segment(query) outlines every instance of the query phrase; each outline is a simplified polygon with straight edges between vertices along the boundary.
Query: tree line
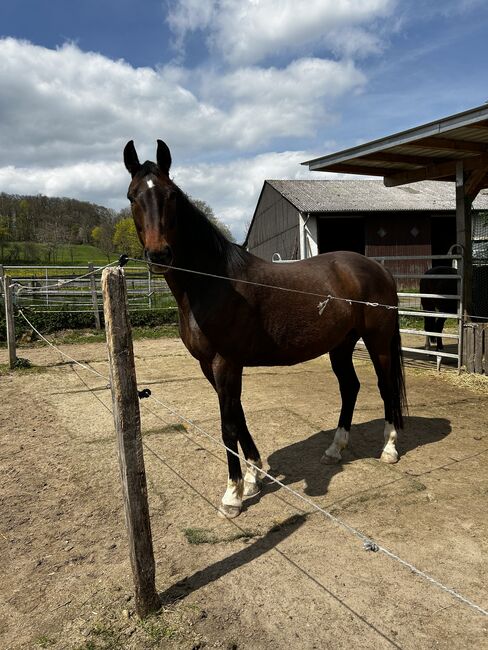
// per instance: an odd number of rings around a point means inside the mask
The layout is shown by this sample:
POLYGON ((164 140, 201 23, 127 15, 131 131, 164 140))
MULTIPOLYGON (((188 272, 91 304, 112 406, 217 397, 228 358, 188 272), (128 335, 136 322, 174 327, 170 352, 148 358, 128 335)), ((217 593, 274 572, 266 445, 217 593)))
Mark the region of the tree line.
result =
MULTIPOLYGON (((17 195, 0 193, 0 263, 9 263, 24 262, 53 264, 57 262, 57 253, 61 246, 68 245, 92 244, 99 248, 109 259, 115 254, 125 252, 133 256, 139 256, 142 252, 129 207, 116 211, 93 203, 67 198, 17 195)), ((198 208, 232 240, 230 230, 216 218, 211 207, 204 201, 192 199, 198 208)))

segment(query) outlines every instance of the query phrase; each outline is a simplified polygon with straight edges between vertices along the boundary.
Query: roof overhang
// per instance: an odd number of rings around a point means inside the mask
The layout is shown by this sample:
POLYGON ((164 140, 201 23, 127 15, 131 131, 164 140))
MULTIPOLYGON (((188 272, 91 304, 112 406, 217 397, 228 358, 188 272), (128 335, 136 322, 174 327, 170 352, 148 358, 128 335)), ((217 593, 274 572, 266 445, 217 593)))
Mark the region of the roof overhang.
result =
POLYGON ((345 150, 302 163, 309 166, 310 171, 322 171, 357 174, 383 177, 385 185, 389 187, 425 180, 455 181, 461 171, 466 179, 465 193, 473 200, 481 189, 488 187, 488 103, 476 108, 433 122, 345 150))

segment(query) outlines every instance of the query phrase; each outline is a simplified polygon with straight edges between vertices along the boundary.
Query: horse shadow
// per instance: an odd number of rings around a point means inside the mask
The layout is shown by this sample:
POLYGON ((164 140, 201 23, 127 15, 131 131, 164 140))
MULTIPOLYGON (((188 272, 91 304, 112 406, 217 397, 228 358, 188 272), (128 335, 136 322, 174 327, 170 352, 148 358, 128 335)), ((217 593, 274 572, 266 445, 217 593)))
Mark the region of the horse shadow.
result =
MULTIPOLYGON (((268 457, 269 473, 285 485, 305 483, 304 493, 309 496, 324 496, 333 477, 343 471, 345 465, 361 459, 379 459, 383 446, 384 419, 376 419, 352 426, 348 447, 342 452, 343 460, 338 464, 328 465, 321 462, 322 456, 333 440, 335 429, 322 430, 305 439, 275 451, 268 457)), ((398 434, 397 449, 401 460, 402 456, 420 446, 440 441, 452 432, 450 421, 444 418, 407 417, 405 421, 405 428, 398 434)), ((251 506, 263 496, 281 489, 279 485, 269 480, 264 483, 262 492, 254 497, 245 500, 244 508, 251 506)))

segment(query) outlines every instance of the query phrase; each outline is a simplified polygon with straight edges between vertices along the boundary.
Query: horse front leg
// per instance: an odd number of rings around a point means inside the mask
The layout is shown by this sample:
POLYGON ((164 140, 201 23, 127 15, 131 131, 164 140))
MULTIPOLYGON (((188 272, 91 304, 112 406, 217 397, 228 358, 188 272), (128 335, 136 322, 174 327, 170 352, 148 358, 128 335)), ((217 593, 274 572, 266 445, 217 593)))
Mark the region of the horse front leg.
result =
POLYGON ((227 448, 228 472, 227 488, 222 499, 219 512, 224 518, 233 518, 239 515, 242 509, 243 496, 251 496, 257 494, 260 490, 260 474, 259 470, 262 466, 260 455, 248 430, 241 402, 242 380, 242 367, 236 366, 218 357, 212 365, 213 373, 215 380, 215 387, 218 394, 221 415, 222 437, 224 443, 227 448), (242 476, 240 460, 237 456, 239 442, 246 458, 253 466, 247 465, 246 474, 242 476))

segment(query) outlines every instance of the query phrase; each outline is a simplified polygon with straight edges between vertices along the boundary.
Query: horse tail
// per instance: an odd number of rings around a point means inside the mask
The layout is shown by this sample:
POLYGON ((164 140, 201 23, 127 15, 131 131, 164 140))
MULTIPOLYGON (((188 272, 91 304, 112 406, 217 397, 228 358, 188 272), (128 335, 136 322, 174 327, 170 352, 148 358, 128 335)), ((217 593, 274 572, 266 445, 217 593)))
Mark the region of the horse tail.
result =
POLYGON ((397 313, 395 331, 390 343, 391 367, 390 365, 392 398, 391 403, 392 407, 393 423, 396 428, 403 429, 403 413, 408 414, 408 406, 406 392, 403 356, 401 346, 401 339, 399 327, 399 317, 397 313))

